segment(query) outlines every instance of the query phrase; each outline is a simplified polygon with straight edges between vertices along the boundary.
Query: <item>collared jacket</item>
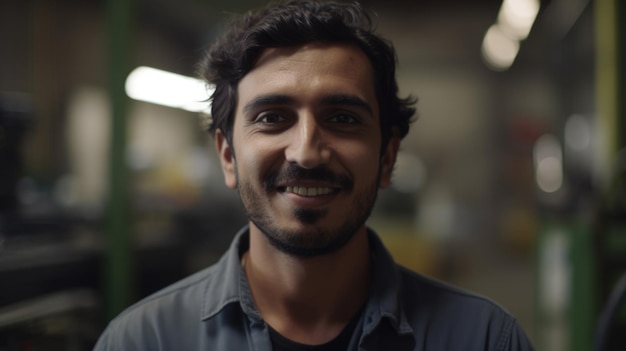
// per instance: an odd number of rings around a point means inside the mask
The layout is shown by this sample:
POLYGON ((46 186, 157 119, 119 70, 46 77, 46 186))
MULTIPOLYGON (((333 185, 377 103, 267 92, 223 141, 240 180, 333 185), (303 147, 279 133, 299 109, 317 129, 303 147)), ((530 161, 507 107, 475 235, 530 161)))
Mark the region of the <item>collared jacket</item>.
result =
MULTIPOLYGON (((504 350, 517 351, 533 349, 525 334, 512 316, 490 300, 427 278, 396 264, 375 233, 368 231, 373 262, 372 279, 367 301, 350 343, 349 351, 392 350, 438 351, 453 350, 504 350)), ((244 351, 272 351, 269 329, 256 307, 240 263, 240 254, 248 248, 249 232, 245 227, 237 234, 230 248, 216 264, 184 279, 146 298, 130 307, 110 322, 95 346, 95 351, 154 351, 177 350, 244 351)))

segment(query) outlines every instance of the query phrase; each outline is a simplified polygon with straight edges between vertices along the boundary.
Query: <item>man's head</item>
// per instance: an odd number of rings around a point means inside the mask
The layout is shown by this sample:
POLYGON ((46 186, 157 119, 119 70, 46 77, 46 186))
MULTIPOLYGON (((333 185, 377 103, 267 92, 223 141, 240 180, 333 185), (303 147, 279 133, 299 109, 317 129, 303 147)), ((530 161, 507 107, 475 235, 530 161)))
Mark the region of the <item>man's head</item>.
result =
POLYGON ((199 66, 200 73, 207 82, 215 85, 215 91, 211 98, 212 106, 211 110, 212 122, 209 128, 212 133, 219 128, 232 142, 232 130, 239 82, 255 65, 260 55, 268 48, 294 47, 313 42, 340 43, 351 44, 363 51, 370 61, 373 68, 375 88, 380 110, 382 143, 381 150, 385 147, 392 135, 402 138, 408 133, 410 123, 415 111, 413 98, 399 98, 395 74, 396 56, 392 45, 374 33, 373 24, 369 16, 358 3, 342 3, 294 0, 281 3, 277 3, 256 12, 249 12, 232 23, 228 32, 214 43, 199 66))
POLYGON ((233 29, 210 50, 205 66, 206 78, 217 87, 213 97, 213 131, 227 186, 238 190, 251 222, 251 229, 259 229, 277 248, 296 256, 312 256, 325 254, 340 249, 358 232, 363 232, 365 223, 374 205, 378 189, 389 185, 400 138, 408 132, 409 121, 414 111, 409 100, 398 99, 394 72, 395 55, 391 46, 370 32, 369 20, 357 5, 304 2, 291 2, 245 16, 233 25, 233 29))

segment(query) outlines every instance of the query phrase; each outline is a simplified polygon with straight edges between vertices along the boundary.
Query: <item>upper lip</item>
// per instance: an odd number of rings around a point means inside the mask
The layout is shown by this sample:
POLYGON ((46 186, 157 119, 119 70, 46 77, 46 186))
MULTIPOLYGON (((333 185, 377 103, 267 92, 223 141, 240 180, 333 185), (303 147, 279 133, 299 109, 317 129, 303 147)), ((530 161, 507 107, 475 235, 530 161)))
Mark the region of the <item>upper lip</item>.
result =
POLYGON ((314 187, 292 186, 288 186, 280 190, 282 191, 297 194, 301 196, 319 196, 332 194, 337 192, 338 190, 337 188, 325 187, 314 187))
POLYGON ((287 192, 288 188, 293 188, 288 192, 292 192, 300 195, 323 194, 330 194, 339 192, 341 188, 338 184, 331 184, 327 182, 300 181, 293 181, 284 183, 277 187, 279 192, 287 192))
POLYGON ((299 181, 291 181, 282 183, 277 186, 279 188, 284 188, 289 186, 292 187, 313 187, 336 188, 341 188, 341 186, 337 184, 327 182, 323 182, 311 180, 303 180, 299 181))

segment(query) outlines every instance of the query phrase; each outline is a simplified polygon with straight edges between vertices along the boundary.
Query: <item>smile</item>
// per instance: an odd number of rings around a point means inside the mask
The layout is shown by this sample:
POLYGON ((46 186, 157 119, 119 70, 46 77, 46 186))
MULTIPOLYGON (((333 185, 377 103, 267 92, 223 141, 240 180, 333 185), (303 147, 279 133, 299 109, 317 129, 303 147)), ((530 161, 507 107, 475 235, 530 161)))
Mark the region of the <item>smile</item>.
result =
POLYGON ((335 191, 333 188, 325 187, 311 187, 291 186, 287 186, 284 192, 297 194, 297 195, 310 197, 326 195, 333 193, 335 191))

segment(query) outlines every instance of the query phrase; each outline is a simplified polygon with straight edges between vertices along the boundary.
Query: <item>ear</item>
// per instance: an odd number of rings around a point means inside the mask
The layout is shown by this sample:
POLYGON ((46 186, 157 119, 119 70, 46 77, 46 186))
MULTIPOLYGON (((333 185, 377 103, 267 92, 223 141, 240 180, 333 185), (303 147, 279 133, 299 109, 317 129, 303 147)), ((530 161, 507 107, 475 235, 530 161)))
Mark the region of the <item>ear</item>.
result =
POLYGON ((236 162, 233 151, 226 137, 220 129, 215 130, 215 146, 220 160, 221 166, 224 176, 226 186, 232 189, 237 189, 236 162))
POLYGON ((391 137, 386 148, 381 157, 381 174, 379 186, 381 188, 387 188, 391 183, 392 172, 393 172, 400 143, 400 138, 393 136, 395 137, 391 137))

